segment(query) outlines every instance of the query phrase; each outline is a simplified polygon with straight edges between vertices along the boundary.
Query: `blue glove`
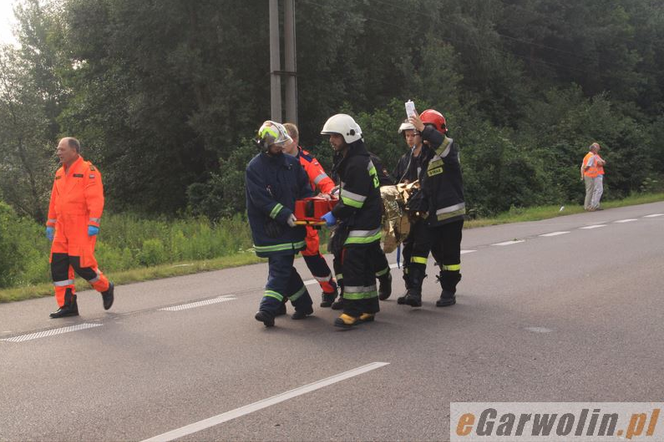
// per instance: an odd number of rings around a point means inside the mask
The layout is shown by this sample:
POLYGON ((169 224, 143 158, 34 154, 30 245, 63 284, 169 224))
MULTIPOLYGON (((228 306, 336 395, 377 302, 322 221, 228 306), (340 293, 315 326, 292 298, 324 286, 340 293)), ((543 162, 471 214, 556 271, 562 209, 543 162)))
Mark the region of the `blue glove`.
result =
POLYGON ((332 213, 331 211, 320 217, 324 220, 325 220, 327 226, 330 227, 334 226, 336 223, 336 218, 332 213))
POLYGON ((99 228, 95 226, 89 225, 88 228, 88 236, 94 236, 98 234, 100 229, 99 228))
POLYGON ((55 232, 55 229, 56 228, 48 226, 50 227, 46 227, 46 236, 49 241, 53 241, 55 232))

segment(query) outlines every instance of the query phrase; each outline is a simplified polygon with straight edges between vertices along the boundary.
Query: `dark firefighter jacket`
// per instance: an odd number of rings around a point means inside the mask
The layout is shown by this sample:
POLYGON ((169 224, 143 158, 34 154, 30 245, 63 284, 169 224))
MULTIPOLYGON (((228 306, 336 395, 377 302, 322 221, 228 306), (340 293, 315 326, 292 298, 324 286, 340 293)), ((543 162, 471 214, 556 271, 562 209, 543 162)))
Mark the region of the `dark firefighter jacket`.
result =
POLYGON ((271 156, 265 153, 261 153, 254 157, 249 163, 246 170, 246 204, 256 255, 263 257, 287 254, 294 254, 305 248, 305 240, 306 230, 304 226, 289 227, 287 223, 289 216, 293 213, 296 200, 313 196, 313 192, 309 182, 309 178, 296 157, 282 154, 271 156))

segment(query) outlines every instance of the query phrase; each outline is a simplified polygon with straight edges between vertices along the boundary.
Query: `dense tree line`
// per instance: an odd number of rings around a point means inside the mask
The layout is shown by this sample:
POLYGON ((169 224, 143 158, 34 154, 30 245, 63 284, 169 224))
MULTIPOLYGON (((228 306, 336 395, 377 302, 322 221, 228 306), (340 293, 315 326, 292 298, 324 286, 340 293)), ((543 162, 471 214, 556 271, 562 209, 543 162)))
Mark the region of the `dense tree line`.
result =
MULTIPOLYGON (((608 198, 661 187, 664 170, 664 5, 655 0, 299 0, 296 4, 300 140, 329 166, 331 152, 319 131, 327 117, 342 110, 357 116, 369 147, 392 168, 405 149, 396 131, 404 116, 403 101, 413 98, 419 110, 434 106, 447 116, 452 137, 460 143, 468 203, 481 215, 521 206, 579 201, 584 196, 577 169, 590 142, 602 143, 607 166, 608 198)), ((161 214, 192 213, 218 217, 244 211, 243 174, 245 164, 256 151, 251 140, 257 127, 270 116, 268 6, 264 0, 20 0, 17 8, 19 48, 3 47, 0 52, 0 196, 18 211, 42 221, 55 163, 53 153, 58 136, 68 134, 83 140, 84 156, 103 170, 109 208, 161 214)))

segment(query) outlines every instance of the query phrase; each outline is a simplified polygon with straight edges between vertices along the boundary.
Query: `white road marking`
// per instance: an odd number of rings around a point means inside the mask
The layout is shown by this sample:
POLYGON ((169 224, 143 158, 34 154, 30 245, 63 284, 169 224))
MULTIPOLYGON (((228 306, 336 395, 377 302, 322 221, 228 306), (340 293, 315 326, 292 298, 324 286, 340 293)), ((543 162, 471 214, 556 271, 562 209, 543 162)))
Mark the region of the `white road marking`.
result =
POLYGON ((237 298, 233 295, 224 295, 222 296, 208 300, 195 302, 181 305, 163 308, 159 309, 161 311, 178 311, 205 306, 218 303, 236 300, 237 298))
POLYGON ((613 222, 615 223, 626 223, 630 222, 637 221, 637 219, 622 219, 624 220, 619 220, 613 222))
POLYGON ((142 442, 167 442, 190 435, 223 423, 299 396, 322 388, 385 366, 390 364, 385 362, 375 362, 344 372, 277 395, 200 421, 145 440, 142 442))
POLYGON ((76 325, 48 330, 14 337, 8 338, 0 339, 0 341, 17 342, 22 342, 41 338, 48 337, 71 332, 102 326, 102 324, 96 323, 85 323, 76 325))
POLYGON ((461 250, 460 255, 461 253, 461 255, 475 252, 478 250, 461 250))
POLYGON ((536 333, 549 333, 553 331, 554 330, 544 327, 525 327, 525 330, 530 331, 536 333))
POLYGON ((604 224, 601 224, 597 225, 593 225, 582 227, 579 228, 581 229, 593 229, 597 228, 606 227, 606 225, 604 224))
POLYGON ((644 216, 644 218, 653 218, 657 217, 664 216, 664 214, 652 214, 644 216))
POLYGON ((525 242, 525 240, 511 240, 513 241, 508 241, 499 243, 491 244, 494 246, 506 246, 521 243, 525 242))
POLYGON ((554 232, 538 235, 541 237, 550 237, 562 235, 570 233, 569 231, 556 231, 558 232, 554 232))

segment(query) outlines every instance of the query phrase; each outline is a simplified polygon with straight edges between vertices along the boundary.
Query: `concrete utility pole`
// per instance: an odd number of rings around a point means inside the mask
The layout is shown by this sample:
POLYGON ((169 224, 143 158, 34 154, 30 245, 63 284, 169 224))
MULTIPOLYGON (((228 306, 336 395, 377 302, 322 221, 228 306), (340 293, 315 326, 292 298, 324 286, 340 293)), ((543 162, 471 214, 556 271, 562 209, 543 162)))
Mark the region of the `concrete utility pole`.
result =
POLYGON ((285 0, 284 37, 285 50, 286 100, 286 120, 293 123, 298 124, 297 92, 296 61, 295 13, 294 8, 294 0, 285 0))
POLYGON ((271 119, 282 123, 282 103, 281 76, 286 76, 285 102, 286 106, 286 121, 298 124, 297 95, 296 41, 295 34, 295 21, 294 0, 284 0, 284 24, 285 70, 281 70, 280 36, 279 21, 279 0, 270 0, 269 8, 270 38, 270 66, 271 88, 271 119))
POLYGON ((281 67, 280 42, 278 4, 278 0, 270 0, 269 7, 270 39, 270 61, 271 95, 271 120, 282 122, 281 81, 280 73, 281 67))

